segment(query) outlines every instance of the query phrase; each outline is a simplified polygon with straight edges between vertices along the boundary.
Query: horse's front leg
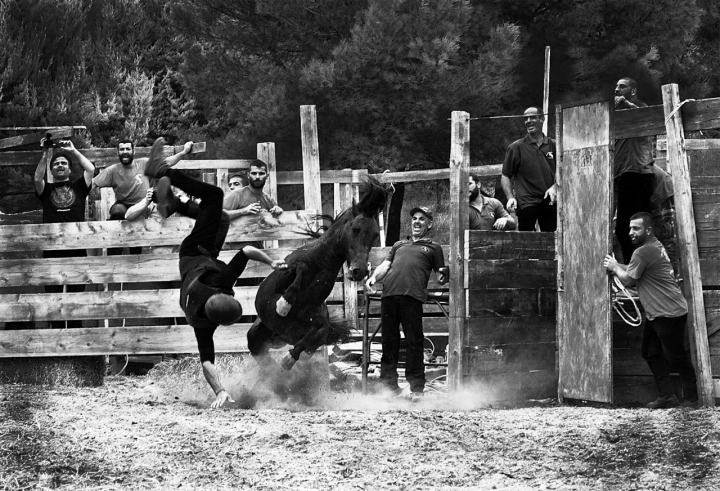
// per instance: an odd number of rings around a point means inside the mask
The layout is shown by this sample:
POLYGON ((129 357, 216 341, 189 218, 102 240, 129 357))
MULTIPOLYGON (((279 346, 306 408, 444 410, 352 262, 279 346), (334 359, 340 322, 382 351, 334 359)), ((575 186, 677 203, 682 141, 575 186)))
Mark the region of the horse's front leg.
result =
POLYGON ((288 315, 294 304, 296 304, 298 295, 300 293, 303 276, 307 272, 308 268, 307 264, 303 263, 298 263, 296 267, 296 275, 294 280, 276 302, 276 311, 279 316, 284 317, 288 315))
POLYGON ((284 369, 289 370, 294 366, 303 351, 307 352, 312 356, 317 349, 324 344, 327 334, 327 323, 321 319, 315 320, 313 319, 311 328, 303 338, 298 342, 286 353, 281 361, 281 365, 284 369))

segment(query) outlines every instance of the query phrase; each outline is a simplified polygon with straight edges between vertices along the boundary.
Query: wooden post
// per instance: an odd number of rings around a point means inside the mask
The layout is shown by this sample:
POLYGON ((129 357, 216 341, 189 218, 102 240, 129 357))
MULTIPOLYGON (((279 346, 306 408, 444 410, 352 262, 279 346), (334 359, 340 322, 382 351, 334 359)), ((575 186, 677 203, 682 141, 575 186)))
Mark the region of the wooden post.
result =
POLYGON ((465 276, 466 258, 464 246, 465 240, 465 232, 468 227, 469 215, 467 195, 467 185, 469 173, 470 153, 470 116, 468 112, 454 111, 452 115, 450 167, 450 252, 449 265, 450 271, 449 294, 450 298, 449 313, 448 372, 448 385, 451 390, 458 390, 462 385, 466 339, 466 307, 465 276))
POLYGON ((666 119, 665 123, 667 136, 667 168, 673 179, 678 245, 684 282, 685 295, 688 302, 688 326, 691 349, 695 355, 699 394, 699 400, 705 406, 715 406, 715 397, 712 377, 702 285, 689 172, 680 104, 679 92, 677 84, 662 85, 663 105, 666 119))
MULTIPOLYGON (((257 158, 266 163, 268 175, 264 191, 269 196, 278 204, 277 177, 277 169, 274 142, 257 143, 257 158)), ((265 241, 265 248, 278 248, 278 241, 265 241)))
POLYGON ((543 97, 543 111, 544 117, 543 128, 543 132, 546 136, 548 131, 549 109, 549 92, 550 70, 550 52, 551 50, 550 46, 546 46, 545 49, 544 82, 543 97))
MULTIPOLYGON (((305 105, 300 107, 302 148, 304 193, 305 205, 305 210, 313 210, 317 214, 322 214, 322 201, 320 179, 319 146, 318 141, 315 105, 305 105)), ((325 360, 328 361, 328 351, 326 345, 322 350, 325 360)), ((329 380, 330 372, 328 363, 327 368, 327 379, 329 380)))
POLYGON ((562 167, 563 157, 562 134, 562 105, 558 104, 555 107, 556 120, 555 125, 556 159, 557 207, 557 227, 555 235, 555 252, 557 263, 556 324, 556 340, 557 344, 556 359, 556 372, 558 375, 558 402, 563 403, 564 397, 561 389, 563 386, 560 376, 559 363, 559 356, 563 335, 560 331, 561 327, 559 320, 563 318, 564 299, 564 287, 563 264, 564 260, 563 239, 563 226, 564 206, 562 187, 562 167))

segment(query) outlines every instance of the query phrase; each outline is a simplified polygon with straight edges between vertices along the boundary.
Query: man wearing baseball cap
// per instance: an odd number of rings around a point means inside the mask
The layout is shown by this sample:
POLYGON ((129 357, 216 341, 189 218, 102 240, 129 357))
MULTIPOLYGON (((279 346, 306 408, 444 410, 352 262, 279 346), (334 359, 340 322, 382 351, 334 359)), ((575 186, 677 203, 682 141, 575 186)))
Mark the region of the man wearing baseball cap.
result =
POLYGON ((405 376, 410 386, 413 401, 417 401, 423 395, 425 383, 423 342, 424 338, 422 326, 423 304, 427 299, 427 286, 432 269, 438 273, 438 281, 442 284, 448 283, 448 276, 441 245, 426 237, 433 226, 433 215, 427 207, 422 206, 411 209, 411 236, 394 244, 388 255, 366 282, 366 286, 369 290, 378 281, 382 281, 384 286, 382 294, 381 311, 382 335, 381 382, 394 393, 399 394, 397 367, 400 343, 400 333, 399 328, 402 323, 407 346, 405 376))

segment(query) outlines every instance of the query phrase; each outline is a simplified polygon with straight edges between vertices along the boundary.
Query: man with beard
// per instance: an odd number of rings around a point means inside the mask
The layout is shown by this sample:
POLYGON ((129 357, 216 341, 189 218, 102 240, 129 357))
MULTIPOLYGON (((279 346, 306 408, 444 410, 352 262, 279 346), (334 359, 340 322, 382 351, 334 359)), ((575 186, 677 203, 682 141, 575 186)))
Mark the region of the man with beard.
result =
MULTIPOLYGON (((62 141, 62 149, 50 158, 50 169, 54 183, 46 182, 46 170, 48 159, 48 153, 52 149, 46 147, 46 140, 42 139, 41 144, 44 150, 44 154, 37 167, 34 176, 36 196, 41 202, 43 210, 43 223, 85 222, 86 199, 90 191, 95 168, 93 164, 75 148, 71 141, 62 141), (72 160, 79 162, 83 170, 83 174, 75 180, 70 181, 72 160)), ((49 258, 83 257, 87 255, 86 250, 53 250, 43 252, 43 258, 49 258)), ((47 293, 63 293, 63 285, 49 285, 44 288, 47 293)), ((67 285, 67 292, 81 292, 85 290, 84 285, 67 285)), ((51 321, 51 327, 56 328, 65 328, 65 321, 51 321)), ((67 328, 83 327, 81 321, 68 321, 67 328)))
MULTIPOLYGON (((264 185, 267 179, 267 166, 262 160, 255 160, 251 163, 248 175, 249 182, 247 186, 237 188, 228 193, 223 202, 223 208, 231 220, 240 216, 257 214, 262 210, 269 211, 274 218, 280 215, 283 211, 270 196, 263 192, 264 185)), ((260 241, 248 243, 261 249, 262 245, 260 241)))
POLYGON ((555 142, 542 133, 543 116, 536 107, 528 107, 524 113, 524 122, 527 132, 525 137, 512 143, 508 148, 503 165, 501 181, 503 190, 508 198, 506 211, 513 212, 517 209, 519 231, 535 231, 536 220, 541 231, 555 231, 557 224, 557 211, 556 200, 557 196, 555 146, 555 142))
MULTIPOLYGON (((123 220, 129 208, 145 199, 149 186, 148 178, 144 174, 147 159, 134 160, 134 143, 127 138, 118 143, 117 151, 120 162, 109 166, 93 179, 93 185, 98 188, 113 187, 116 202, 110 208, 110 220, 123 220)), ((192 151, 192 142, 187 142, 181 152, 167 158, 167 165, 172 167, 181 159, 192 151)), ((141 254, 142 247, 130 247, 130 254, 141 254)), ((121 253, 122 249, 108 249, 108 255, 117 255, 121 253)), ((137 217, 147 218, 147 214, 142 214, 137 217)))
POLYGON ((400 344, 400 323, 402 325, 407 345, 405 377, 410 386, 412 402, 416 402, 423 396, 425 384, 423 334, 423 304, 427 299, 427 286, 431 271, 439 272, 438 282, 445 284, 449 279, 444 260, 442 246, 426 237, 433 226, 433 217, 428 207, 416 207, 411 210, 412 236, 407 239, 395 243, 385 259, 376 269, 366 282, 366 287, 370 290, 377 281, 383 281, 381 306, 382 340, 381 372, 380 379, 383 385, 393 393, 399 393, 397 368, 400 344))
POLYGON ((480 177, 475 175, 470 175, 468 182, 468 192, 470 205, 469 214, 469 220, 470 230, 513 230, 517 227, 514 219, 505 209, 500 201, 494 198, 484 196, 480 191, 480 177))
MULTIPOLYGON (((634 247, 627 233, 632 215, 639 212, 652 213, 651 199, 653 192, 654 178, 652 167, 654 162, 652 137, 635 137, 615 140, 614 159, 614 189, 617 202, 617 213, 615 233, 622 249, 623 263, 627 264, 630 260, 634 247)), ((624 77, 617 82, 615 90, 615 110, 634 109, 648 106, 637 97, 637 83, 632 78, 624 77)))
POLYGON ((671 263, 664 248, 655 236, 652 217, 649 213, 641 212, 630 217, 629 234, 630 242, 636 246, 628 265, 620 264, 610 254, 604 258, 604 267, 613 272, 625 286, 637 285, 639 297, 644 309, 646 317, 641 345, 642 355, 647 362, 655 378, 659 393, 659 398, 647 405, 652 409, 668 408, 677 406, 692 407, 697 405, 698 397, 695 372, 689 354, 685 349, 685 331, 688 309, 686 301, 676 281, 671 263), (670 372, 678 372, 681 378, 684 402, 681 404, 674 392, 673 384, 670 378, 670 372))

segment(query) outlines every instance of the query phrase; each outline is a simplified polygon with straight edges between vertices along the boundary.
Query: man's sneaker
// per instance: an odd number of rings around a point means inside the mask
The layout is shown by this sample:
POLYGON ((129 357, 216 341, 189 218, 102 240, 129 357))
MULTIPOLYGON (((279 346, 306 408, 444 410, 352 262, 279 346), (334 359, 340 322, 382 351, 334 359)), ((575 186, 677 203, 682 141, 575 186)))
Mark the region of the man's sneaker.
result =
POLYGON ((687 408, 697 408, 698 406, 698 400, 684 400, 680 405, 680 407, 687 408))
POLYGON ((148 160, 145 166, 145 175, 152 178, 159 178, 164 177, 169 167, 163 154, 163 148, 165 144, 165 140, 161 137, 156 139, 152 146, 148 160))
POLYGON ((680 402, 675 394, 667 396, 659 396, 656 400, 652 402, 647 404, 647 407, 651 409, 658 409, 671 408, 680 406, 680 402))
POLYGON ((167 218, 177 211, 179 200, 174 194, 172 190, 170 177, 165 176, 158 180, 155 190, 155 195, 157 202, 157 207, 158 211, 162 217, 167 218))

